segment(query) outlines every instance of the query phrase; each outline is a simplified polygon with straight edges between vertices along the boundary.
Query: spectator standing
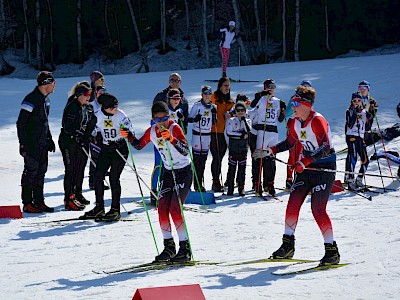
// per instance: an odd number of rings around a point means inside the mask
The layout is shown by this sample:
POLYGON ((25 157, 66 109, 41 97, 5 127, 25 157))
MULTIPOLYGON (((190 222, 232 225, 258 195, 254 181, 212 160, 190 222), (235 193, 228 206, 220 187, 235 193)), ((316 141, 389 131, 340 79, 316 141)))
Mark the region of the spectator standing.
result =
POLYGON ((44 201, 44 180, 48 165, 48 152, 55 152, 55 144, 52 138, 49 126, 48 117, 50 110, 50 98, 47 96, 55 91, 56 82, 51 72, 45 71, 40 71, 37 76, 37 85, 34 90, 25 97, 21 104, 21 108, 17 122, 17 132, 19 143, 19 151, 24 160, 24 168, 21 180, 21 184, 22 190, 21 195, 23 206, 23 212, 30 213, 53 212, 54 209, 47 206, 44 201))

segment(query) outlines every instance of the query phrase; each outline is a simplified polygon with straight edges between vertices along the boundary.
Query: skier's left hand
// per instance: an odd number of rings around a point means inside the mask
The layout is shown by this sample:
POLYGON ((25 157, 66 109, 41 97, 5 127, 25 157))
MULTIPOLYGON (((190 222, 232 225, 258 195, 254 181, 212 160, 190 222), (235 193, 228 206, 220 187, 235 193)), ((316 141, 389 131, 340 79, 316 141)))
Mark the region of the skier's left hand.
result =
POLYGON ((49 139, 48 142, 48 149, 47 147, 48 152, 55 152, 56 148, 54 141, 51 139, 49 139))
POLYGON ((165 140, 172 142, 174 139, 174 138, 171 134, 169 129, 164 129, 161 133, 162 138, 165 140))
POLYGON ((177 117, 180 118, 178 119, 183 121, 184 120, 184 116, 181 111, 178 110, 177 113, 177 117))
POLYGON ((302 173, 306 167, 302 161, 298 161, 292 166, 292 170, 297 173, 302 173))

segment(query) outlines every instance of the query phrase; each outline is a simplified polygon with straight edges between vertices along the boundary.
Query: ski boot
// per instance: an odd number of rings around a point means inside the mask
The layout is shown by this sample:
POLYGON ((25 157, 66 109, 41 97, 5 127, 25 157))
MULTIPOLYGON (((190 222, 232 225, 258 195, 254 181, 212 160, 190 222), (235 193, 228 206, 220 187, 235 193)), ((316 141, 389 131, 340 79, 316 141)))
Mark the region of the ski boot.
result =
POLYGON ((164 262, 168 261, 173 257, 174 257, 176 253, 176 249, 175 244, 173 238, 169 238, 171 239, 164 239, 164 248, 162 252, 158 255, 155 258, 155 262, 164 262))
POLYGON ((121 217, 121 215, 119 209, 113 208, 111 208, 110 211, 105 214, 105 215, 95 219, 101 221, 105 222, 109 222, 118 221, 121 217))
POLYGON ((325 249, 325 254, 323 258, 321 259, 320 264, 321 265, 331 265, 338 264, 340 261, 340 256, 336 242, 334 240, 333 244, 329 243, 324 243, 325 249))
POLYGON ((218 178, 217 180, 213 180, 212 188, 214 192, 223 192, 223 189, 219 180, 218 178))
POLYGON ((191 253, 190 246, 189 242, 185 240, 186 241, 180 241, 179 244, 179 250, 177 254, 169 260, 172 262, 183 263, 191 260, 191 253))
POLYGON ((354 175, 352 174, 345 174, 344 177, 344 184, 350 185, 350 182, 351 184, 354 180, 354 175))
POLYGON ((353 182, 349 183, 349 189, 355 191, 360 191, 364 189, 365 189, 365 184, 364 186, 362 177, 357 177, 357 179, 353 182))
POLYGON ((39 207, 38 207, 32 203, 26 203, 28 204, 24 204, 23 208, 23 212, 28 213, 41 213, 44 211, 39 207))
POLYGON ((66 197, 65 197, 64 201, 65 207, 66 210, 73 211, 79 211, 85 209, 85 205, 82 204, 76 199, 74 194, 71 195, 66 197))
POLYGON ((76 192, 75 195, 75 197, 81 204, 86 205, 90 204, 90 200, 89 202, 82 194, 82 192, 76 192))
POLYGON ((101 218, 104 214, 104 207, 101 207, 96 205, 93 209, 85 213, 82 217, 82 219, 96 219, 101 218))
POLYGON ((278 250, 274 252, 273 251, 272 258, 275 259, 290 259, 294 256, 295 248, 295 239, 293 235, 288 235, 284 234, 282 240, 282 244, 278 250))
POLYGON ((245 195, 244 186, 242 186, 238 188, 239 196, 244 197, 245 195))
POLYGON ((269 182, 267 186, 267 191, 269 194, 270 195, 273 197, 275 197, 276 193, 275 189, 274 188, 274 184, 273 182, 269 182))
POLYGON ((36 206, 39 208, 44 212, 54 212, 54 208, 50 207, 49 207, 44 203, 46 202, 42 202, 40 203, 36 203, 36 206))

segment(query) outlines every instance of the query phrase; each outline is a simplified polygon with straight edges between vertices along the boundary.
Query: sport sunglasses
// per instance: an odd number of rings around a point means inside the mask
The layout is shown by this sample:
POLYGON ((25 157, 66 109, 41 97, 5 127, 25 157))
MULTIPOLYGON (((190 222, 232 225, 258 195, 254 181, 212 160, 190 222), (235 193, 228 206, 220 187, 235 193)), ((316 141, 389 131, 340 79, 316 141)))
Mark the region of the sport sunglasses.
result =
POLYGON ((160 118, 154 117, 153 119, 156 123, 163 122, 168 120, 170 116, 168 115, 165 116, 160 118))

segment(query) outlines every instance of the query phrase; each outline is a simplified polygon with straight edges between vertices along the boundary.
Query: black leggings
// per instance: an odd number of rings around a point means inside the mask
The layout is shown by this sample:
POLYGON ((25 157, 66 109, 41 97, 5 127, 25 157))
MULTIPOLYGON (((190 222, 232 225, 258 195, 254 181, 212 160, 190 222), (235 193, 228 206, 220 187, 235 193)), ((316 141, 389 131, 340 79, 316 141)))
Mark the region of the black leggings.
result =
POLYGON ((221 164, 224 156, 227 150, 227 146, 225 138, 224 133, 212 133, 211 135, 211 139, 210 150, 213 158, 212 161, 211 168, 213 180, 219 180, 219 177, 221 173, 221 164))

